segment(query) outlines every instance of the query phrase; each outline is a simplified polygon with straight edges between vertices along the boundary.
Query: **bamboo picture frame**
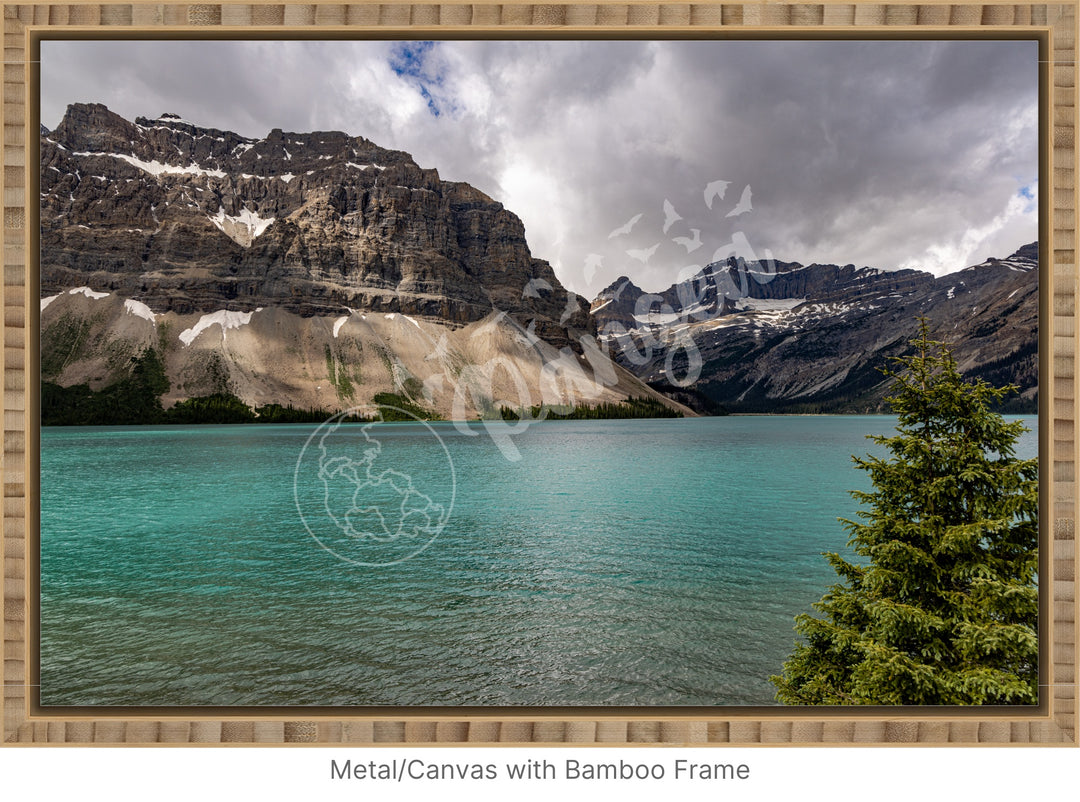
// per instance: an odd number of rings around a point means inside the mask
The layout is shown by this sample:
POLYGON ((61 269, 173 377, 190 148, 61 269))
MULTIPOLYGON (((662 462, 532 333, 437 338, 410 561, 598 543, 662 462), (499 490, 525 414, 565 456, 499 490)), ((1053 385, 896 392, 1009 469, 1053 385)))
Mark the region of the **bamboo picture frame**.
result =
POLYGON ((53 3, 4 4, 3 127, 3 254, 4 258, 2 547, 4 587, 2 742, 5 746, 53 743, 138 744, 459 744, 574 745, 947 744, 1080 745, 1076 723, 1078 632, 1075 554, 1076 490, 1076 212, 1077 2, 1024 4, 726 3, 469 4, 460 2, 403 4, 53 3), (793 708, 644 709, 612 714, 566 709, 399 709, 371 714, 319 708, 263 711, 255 708, 203 715, 192 709, 126 712, 121 708, 50 711, 35 706, 37 557, 36 473, 38 464, 36 315, 37 171, 35 140, 38 117, 34 58, 42 37, 271 37, 298 36, 361 37, 375 33, 427 38, 443 36, 762 37, 778 33, 905 37, 913 32, 962 37, 1036 35, 1041 43, 1040 266, 1040 507, 1041 689, 1039 706, 1013 709, 793 708))

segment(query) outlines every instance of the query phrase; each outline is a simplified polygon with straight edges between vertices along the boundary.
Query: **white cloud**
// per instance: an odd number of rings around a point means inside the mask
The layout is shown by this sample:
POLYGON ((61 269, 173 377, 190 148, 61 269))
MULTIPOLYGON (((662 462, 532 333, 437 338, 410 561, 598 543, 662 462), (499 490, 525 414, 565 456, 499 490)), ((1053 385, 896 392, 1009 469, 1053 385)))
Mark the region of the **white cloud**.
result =
POLYGON ((1029 201, 1018 192, 1009 199, 1000 214, 984 224, 969 228, 952 239, 944 239, 928 246, 924 251, 902 263, 899 267, 925 270, 939 276, 979 263, 990 257, 1004 258, 1013 252, 1017 236, 1026 237, 1037 225, 1037 214, 1029 201))
POLYGON ((437 168, 444 179, 470 182, 522 217, 534 255, 552 261, 565 284, 590 298, 623 272, 648 289, 665 288, 687 258, 673 239, 700 228, 704 252, 711 253, 742 230, 754 248, 787 260, 850 263, 891 269, 921 260, 942 270, 964 267, 965 253, 1003 256, 1037 237, 1035 214, 1011 211, 1010 199, 1037 176, 1037 44, 1032 42, 942 41, 442 42, 424 53, 413 74, 398 74, 391 65, 398 42, 43 42, 42 121, 55 126, 69 102, 102 102, 128 118, 171 112, 248 136, 261 136, 274 127, 291 131, 342 130, 412 154, 421 166, 437 168), (727 199, 707 208, 702 191, 713 180, 731 181, 727 199), (753 187, 753 213, 724 219, 746 185, 753 187), (630 236, 609 241, 606 234, 638 213, 644 215, 630 236), (683 217, 664 235, 662 202, 667 198, 683 217), (661 243, 647 266, 625 255, 661 243))

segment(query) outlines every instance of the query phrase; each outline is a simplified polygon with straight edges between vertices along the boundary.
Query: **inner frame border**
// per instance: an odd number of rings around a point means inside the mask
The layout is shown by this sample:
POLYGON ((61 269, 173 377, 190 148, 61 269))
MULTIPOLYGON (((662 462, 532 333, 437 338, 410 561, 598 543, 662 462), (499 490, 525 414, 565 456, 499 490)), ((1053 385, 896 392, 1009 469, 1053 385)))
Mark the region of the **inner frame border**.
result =
POLYGON ((1076 217, 1075 155, 1077 2, 1038 5, 925 3, 920 5, 746 3, 549 5, 511 4, 236 4, 47 4, 4 5, 2 186, 4 207, 3 448, 4 686, 1 698, 4 744, 77 743, 118 744, 567 744, 580 745, 935 744, 1076 744, 1077 640, 1075 549, 1076 292, 1075 241, 1076 217), (293 708, 42 708, 37 705, 37 600, 38 310, 31 291, 37 286, 37 164, 38 88, 35 61, 41 39, 88 38, 238 38, 816 38, 824 36, 858 38, 1037 38, 1040 42, 1040 433, 1040 704, 1023 708, 744 707, 736 708, 293 708))

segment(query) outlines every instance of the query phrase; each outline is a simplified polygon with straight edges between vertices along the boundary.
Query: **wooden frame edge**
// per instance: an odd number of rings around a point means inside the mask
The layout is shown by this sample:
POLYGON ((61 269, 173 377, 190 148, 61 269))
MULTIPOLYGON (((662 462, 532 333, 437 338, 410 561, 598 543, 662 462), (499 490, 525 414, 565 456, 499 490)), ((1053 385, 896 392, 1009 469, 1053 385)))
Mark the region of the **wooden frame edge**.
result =
POLYGON ((2 737, 4 744, 366 744, 769 745, 947 744, 1078 745, 1076 714, 1078 649, 1076 607, 1075 532, 1076 510, 1075 368, 1080 334, 1076 329, 1076 64, 1077 2, 1041 4, 985 3, 890 5, 875 3, 721 3, 475 4, 454 0, 440 4, 111 4, 4 4, 3 206, 4 316, 2 357, 4 441, 2 482, 4 590, 2 737), (381 716, 196 716, 186 711, 179 717, 42 715, 32 712, 27 691, 30 660, 29 603, 32 587, 27 532, 35 521, 26 499, 38 441, 30 410, 37 408, 32 366, 35 312, 29 290, 36 279, 28 256, 36 239, 28 226, 36 178, 29 145, 37 115, 30 93, 31 34, 37 31, 135 31, 161 36, 185 32, 314 32, 404 31, 539 34, 590 32, 621 34, 842 30, 860 34, 912 30, 1044 32, 1048 58, 1043 103, 1041 214, 1040 401, 1042 473, 1042 517, 1047 547, 1042 550, 1045 697, 1034 714, 944 710, 940 716, 892 711, 823 711, 783 708, 763 714, 755 710, 717 715, 567 715, 563 713, 415 713, 381 716))

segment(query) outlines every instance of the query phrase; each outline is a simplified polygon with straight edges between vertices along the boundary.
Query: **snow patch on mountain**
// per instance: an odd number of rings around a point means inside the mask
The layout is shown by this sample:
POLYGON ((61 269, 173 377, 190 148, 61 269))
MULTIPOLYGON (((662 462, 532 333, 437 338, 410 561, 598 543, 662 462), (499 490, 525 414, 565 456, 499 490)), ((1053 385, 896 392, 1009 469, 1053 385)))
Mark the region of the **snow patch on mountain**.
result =
POLYGON ((642 326, 664 326, 669 325, 681 319, 683 313, 673 312, 667 313, 654 312, 644 315, 639 315, 635 314, 633 317, 636 322, 642 326))
POLYGON ((152 323, 156 321, 156 316, 152 311, 145 303, 132 299, 126 299, 124 302, 124 308, 126 313, 135 315, 145 319, 152 323))
POLYGON ((110 294, 106 292, 98 292, 91 290, 89 287, 83 286, 69 290, 68 293, 73 295, 78 294, 82 294, 88 298, 93 299, 101 299, 106 297, 110 294))
POLYGON ((764 312, 787 311, 791 310, 808 300, 804 298, 764 299, 744 297, 735 301, 735 307, 741 311, 759 311, 764 312))
POLYGON ((183 118, 176 114, 166 113, 155 119, 155 122, 168 124, 185 124, 193 127, 197 127, 196 124, 183 118))
POLYGON ((124 161, 156 177, 164 175, 196 175, 223 178, 227 175, 223 171, 214 169, 208 170, 194 163, 185 166, 165 164, 156 160, 147 162, 130 155, 99 152, 76 152, 76 156, 117 158, 124 161))
POLYGON ((609 298, 597 306, 594 307, 589 311, 594 312, 604 308, 614 301, 614 298, 609 298))
POLYGON ((219 207, 216 215, 206 217, 220 230, 243 247, 247 247, 273 223, 276 218, 263 218, 245 206, 237 216, 226 215, 223 207, 219 207))
POLYGON ((261 307, 251 312, 243 312, 222 310, 202 316, 194 326, 181 332, 179 336, 180 341, 186 346, 190 346, 193 341, 204 331, 215 324, 221 326, 224 340, 225 332, 229 329, 239 328, 250 323, 252 315, 256 312, 262 311, 261 307))

